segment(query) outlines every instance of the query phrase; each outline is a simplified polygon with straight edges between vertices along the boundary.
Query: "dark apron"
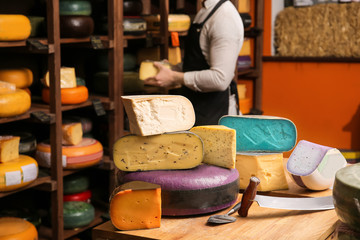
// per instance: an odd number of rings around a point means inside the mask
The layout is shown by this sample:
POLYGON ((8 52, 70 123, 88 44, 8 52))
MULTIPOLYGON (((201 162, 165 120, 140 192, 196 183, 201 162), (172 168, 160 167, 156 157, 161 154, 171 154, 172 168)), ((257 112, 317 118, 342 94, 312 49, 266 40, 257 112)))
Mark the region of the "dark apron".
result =
MULTIPOLYGON (((232 80, 230 86, 224 91, 211 92, 203 93, 194 91, 183 85, 181 89, 173 90, 169 93, 185 96, 192 102, 196 116, 196 120, 195 125, 217 125, 220 118, 221 117, 228 114, 229 102, 229 87, 231 93, 236 95, 238 99, 236 83, 232 80)), ((185 44, 185 49, 183 65, 183 72, 194 71, 198 71, 210 69, 210 68, 202 52, 200 45, 200 35, 202 28, 205 23, 226 0, 220 0, 202 23, 193 23, 189 29, 185 44)))

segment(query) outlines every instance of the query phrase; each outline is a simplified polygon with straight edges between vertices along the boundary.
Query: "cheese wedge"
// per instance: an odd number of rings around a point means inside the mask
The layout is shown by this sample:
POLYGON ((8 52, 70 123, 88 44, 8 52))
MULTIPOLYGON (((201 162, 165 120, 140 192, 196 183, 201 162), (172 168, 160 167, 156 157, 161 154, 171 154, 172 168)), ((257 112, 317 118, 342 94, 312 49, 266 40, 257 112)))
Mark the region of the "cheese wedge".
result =
POLYGON ((19 158, 19 147, 20 137, 16 136, 0 136, 0 161, 1 163, 5 163, 15 159, 19 158))
MULTIPOLYGON (((154 61, 146 60, 147 61, 143 61, 140 66, 139 75, 140 80, 145 80, 149 78, 155 77, 159 71, 157 67, 154 66, 154 61)), ((164 64, 162 65, 169 69, 171 68, 169 63, 161 61, 159 63, 164 64)))
POLYGON ((199 136, 191 132, 185 132, 180 132, 157 135, 149 136, 126 135, 115 142, 114 146, 113 155, 115 165, 122 171, 139 171, 158 170, 181 169, 186 169, 193 168, 201 164, 203 157, 203 143, 199 136))
MULTIPOLYGON (((73 88, 77 87, 76 79, 75 68, 67 67, 61 67, 60 74, 60 87, 63 88, 73 88)), ((42 80, 43 84, 47 87, 50 87, 49 72, 47 72, 45 76, 42 80)))
POLYGON ((82 140, 83 133, 82 131, 82 127, 81 123, 70 123, 68 124, 63 124, 62 127, 63 138, 62 143, 64 145, 75 145, 79 144, 82 140))
POLYGON ((110 216, 112 224, 119 230, 128 230, 143 229, 156 228, 160 227, 161 219, 161 190, 160 185, 139 181, 133 181, 124 184, 114 190, 110 200, 110 216))
POLYGON ((181 131, 190 129, 195 124, 195 112, 192 104, 186 97, 175 95, 133 95, 131 96, 122 96, 122 100, 128 117, 129 118, 130 132, 137 135, 146 136, 160 134, 167 132, 181 131))
POLYGON ((250 177, 255 176, 260 179, 260 183, 257 189, 259 191, 268 191, 277 190, 288 189, 288 186, 285 174, 283 159, 283 153, 252 153, 238 152, 236 158, 236 168, 239 173, 239 181, 240 189, 245 189, 249 182, 250 177))
POLYGON ((236 154, 236 130, 224 126, 218 125, 209 125, 207 126, 199 126, 193 127, 190 131, 200 136, 204 144, 204 156, 203 163, 214 165, 226 168, 235 168, 236 154))

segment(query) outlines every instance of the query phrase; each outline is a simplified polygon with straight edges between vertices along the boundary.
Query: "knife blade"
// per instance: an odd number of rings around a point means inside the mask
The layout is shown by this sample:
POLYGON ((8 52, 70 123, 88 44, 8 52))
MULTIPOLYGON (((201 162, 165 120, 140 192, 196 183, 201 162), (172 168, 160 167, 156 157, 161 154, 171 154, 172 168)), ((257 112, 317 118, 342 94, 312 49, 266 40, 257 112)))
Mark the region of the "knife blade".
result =
POLYGON ((332 196, 321 197, 309 198, 295 198, 277 197, 258 195, 256 195, 257 187, 260 182, 258 178, 254 176, 250 178, 250 182, 243 194, 241 202, 242 202, 241 206, 238 212, 241 217, 246 217, 249 209, 254 201, 257 202, 260 207, 274 208, 276 209, 299 210, 306 210, 310 211, 321 210, 327 210, 334 209, 333 199, 332 196))

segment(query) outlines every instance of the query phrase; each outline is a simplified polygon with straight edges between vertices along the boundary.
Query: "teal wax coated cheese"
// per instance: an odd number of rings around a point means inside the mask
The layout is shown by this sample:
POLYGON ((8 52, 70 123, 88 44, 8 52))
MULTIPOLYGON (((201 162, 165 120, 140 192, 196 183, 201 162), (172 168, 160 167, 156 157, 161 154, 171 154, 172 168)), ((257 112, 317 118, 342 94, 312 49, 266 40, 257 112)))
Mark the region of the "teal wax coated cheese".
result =
POLYGON ((236 148, 237 152, 283 152, 290 151, 295 146, 297 137, 297 132, 295 124, 291 121, 289 119, 277 117, 260 115, 234 116, 223 116, 219 121, 219 125, 223 125, 232 128, 236 130, 236 148))

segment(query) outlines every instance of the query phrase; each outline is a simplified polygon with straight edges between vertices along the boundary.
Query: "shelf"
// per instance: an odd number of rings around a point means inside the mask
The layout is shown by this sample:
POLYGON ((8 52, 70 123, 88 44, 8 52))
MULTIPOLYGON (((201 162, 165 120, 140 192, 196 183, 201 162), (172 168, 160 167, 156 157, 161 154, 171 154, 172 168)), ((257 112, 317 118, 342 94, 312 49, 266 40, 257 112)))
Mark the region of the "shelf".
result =
POLYGON ((52 182, 50 176, 46 176, 46 177, 37 178, 35 181, 28 185, 19 189, 12 191, 8 192, 4 192, 0 193, 0 198, 13 194, 19 192, 44 184, 50 184, 52 182))
POLYGON ((360 58, 344 57, 299 57, 271 56, 264 56, 266 57, 262 57, 263 61, 272 62, 270 61, 277 62, 317 62, 322 63, 320 62, 341 63, 358 63, 360 62, 360 58))

